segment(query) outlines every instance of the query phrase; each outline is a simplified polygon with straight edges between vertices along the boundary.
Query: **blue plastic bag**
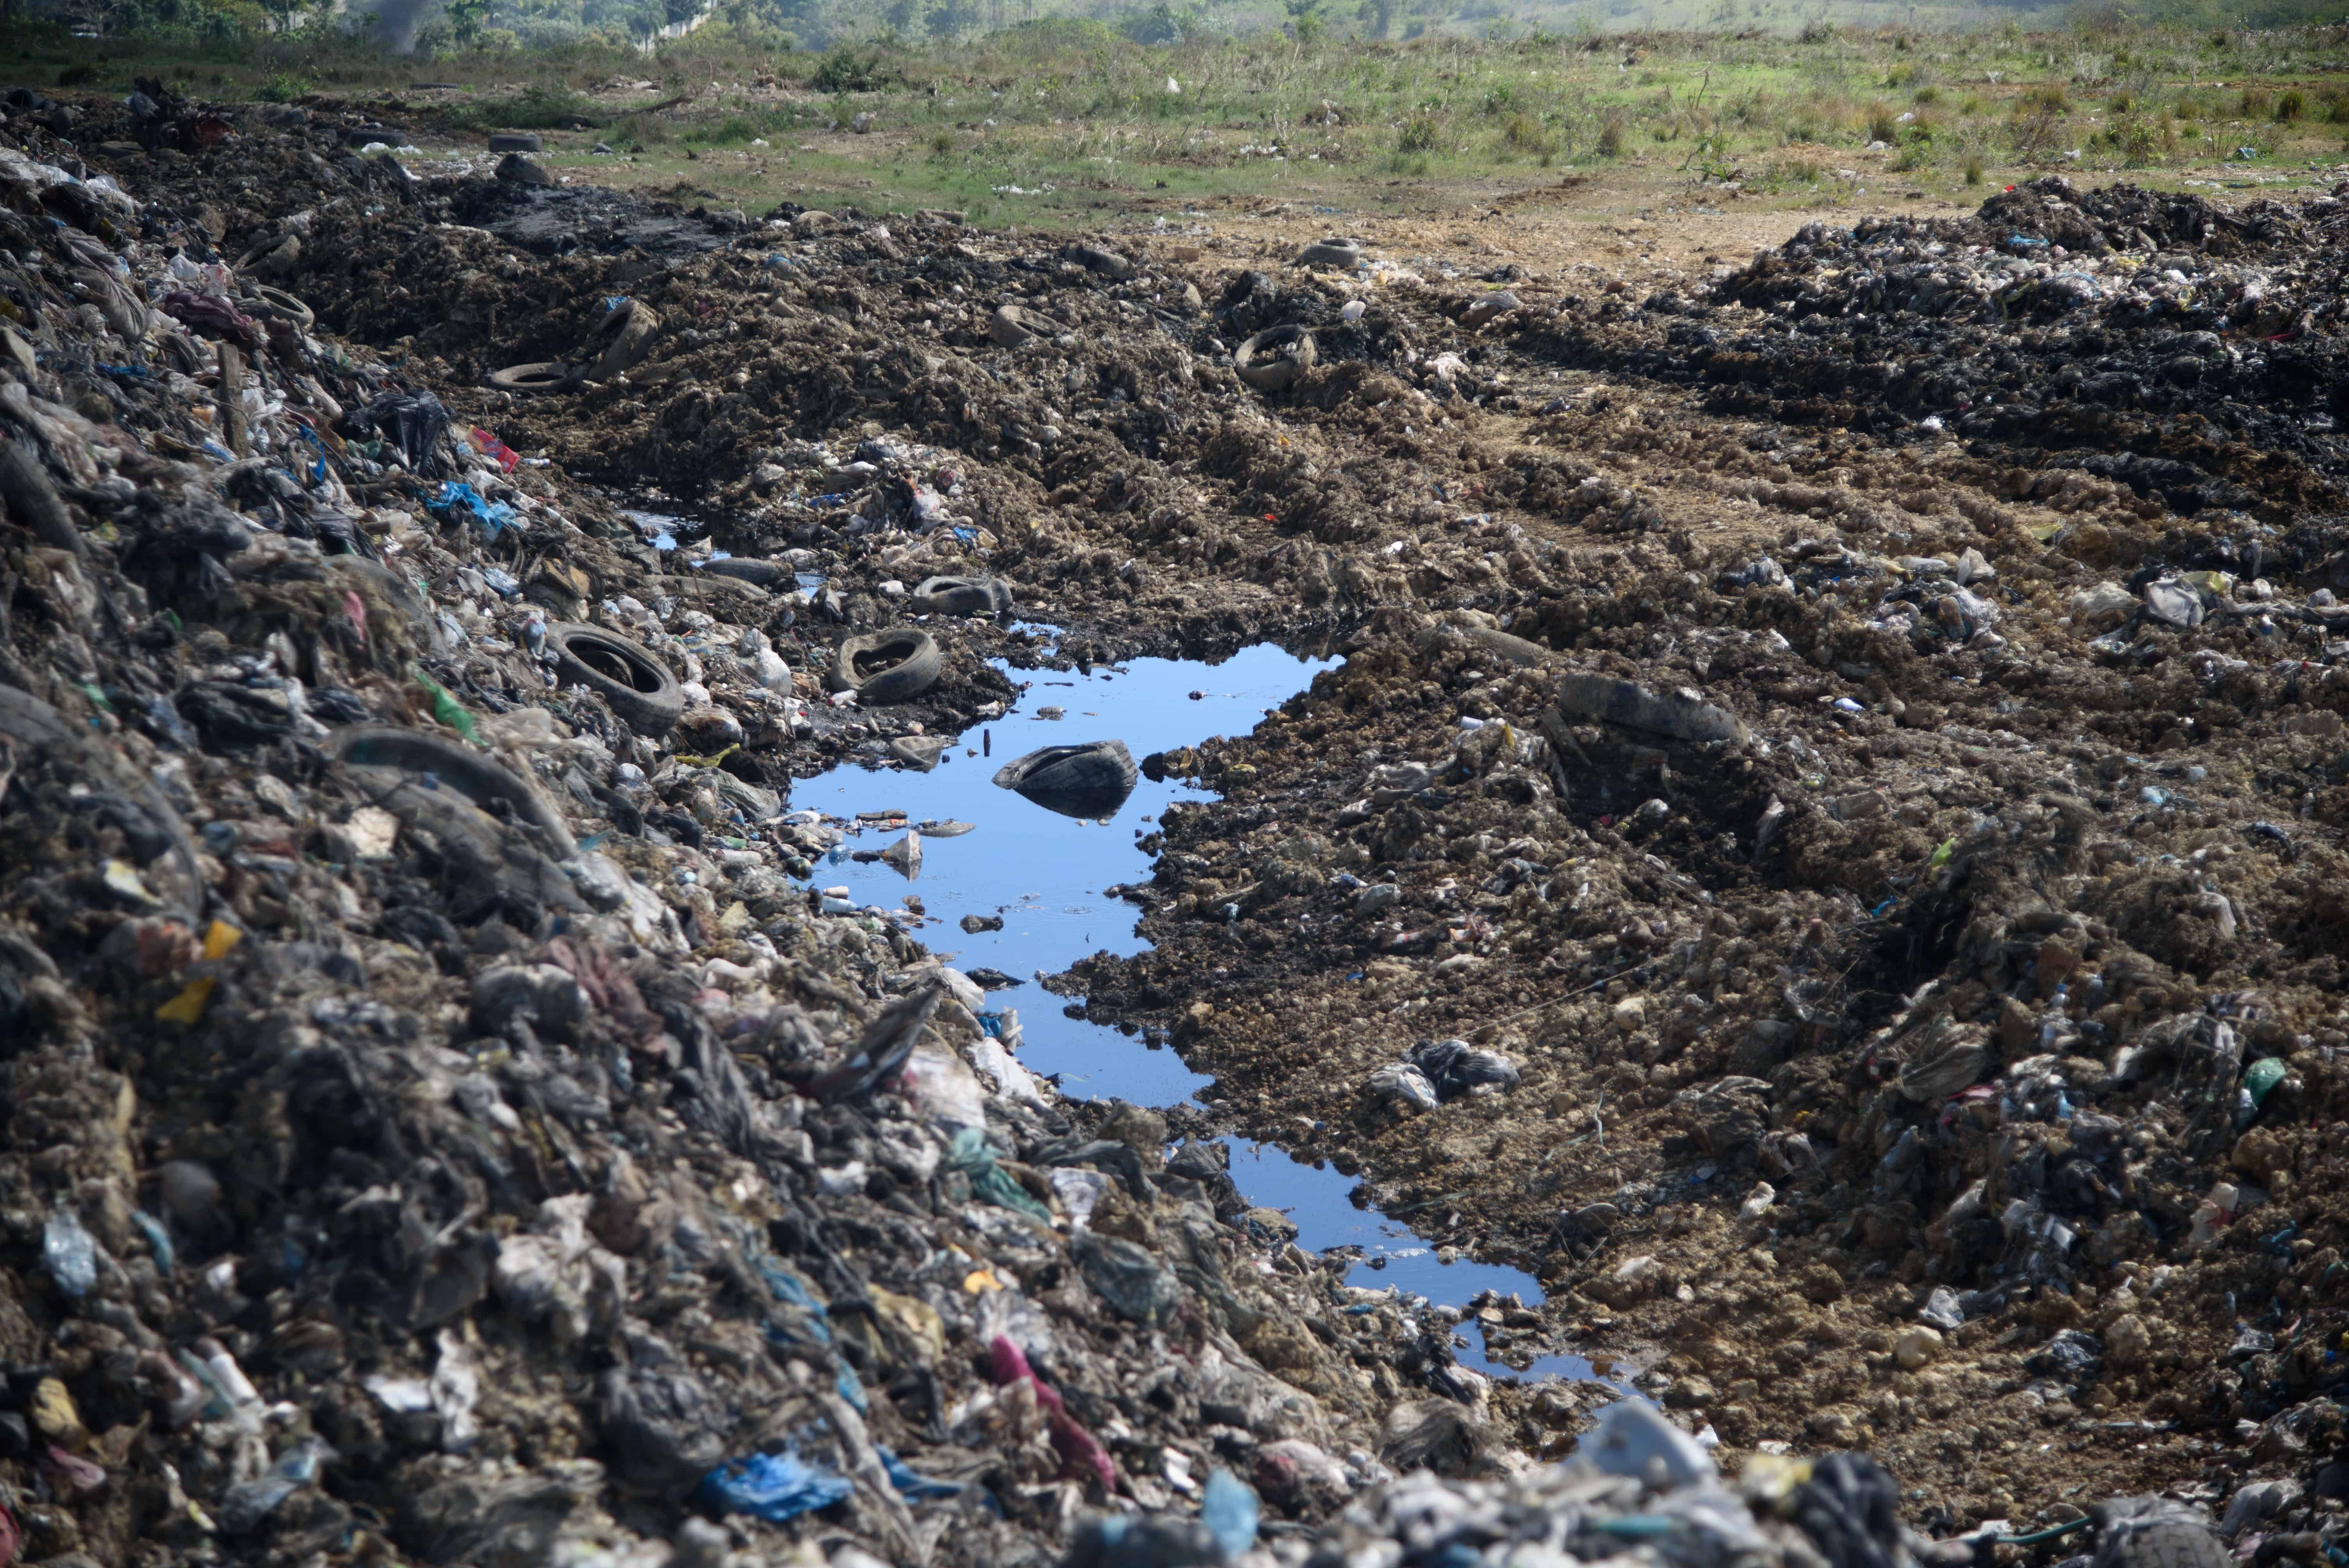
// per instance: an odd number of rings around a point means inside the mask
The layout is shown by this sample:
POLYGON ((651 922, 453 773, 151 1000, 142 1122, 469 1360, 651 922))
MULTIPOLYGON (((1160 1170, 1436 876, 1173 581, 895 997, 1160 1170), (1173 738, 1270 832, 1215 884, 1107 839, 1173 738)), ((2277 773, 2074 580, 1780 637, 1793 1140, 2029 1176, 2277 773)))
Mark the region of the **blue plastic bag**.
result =
POLYGON ((958 1495, 967 1489, 960 1484, 923 1477, 916 1472, 890 1449, 875 1444, 875 1450, 895 1489, 909 1501, 922 1501, 958 1495))
POLYGON ((489 501, 469 484, 458 481, 445 481, 435 497, 426 502, 427 510, 439 514, 450 514, 460 506, 485 535, 492 538, 504 528, 516 525, 516 512, 510 504, 489 501))
POLYGON ((706 1476, 701 1489, 709 1502, 727 1512, 746 1513, 778 1524, 841 1501, 852 1495, 853 1484, 844 1477, 810 1464, 792 1453, 775 1455, 758 1453, 719 1468, 706 1476))
POLYGON ((1227 1470, 1220 1467, 1212 1471, 1204 1490, 1200 1517, 1226 1559, 1236 1559, 1254 1546, 1260 1526, 1260 1503, 1256 1492, 1227 1470))

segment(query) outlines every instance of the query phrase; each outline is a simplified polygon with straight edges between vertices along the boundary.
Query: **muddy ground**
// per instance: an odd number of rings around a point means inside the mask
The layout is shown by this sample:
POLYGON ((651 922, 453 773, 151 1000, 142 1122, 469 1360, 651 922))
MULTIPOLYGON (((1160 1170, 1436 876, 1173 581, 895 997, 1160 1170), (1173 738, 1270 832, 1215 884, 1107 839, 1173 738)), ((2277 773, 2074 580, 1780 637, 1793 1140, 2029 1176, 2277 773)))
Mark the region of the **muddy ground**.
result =
MULTIPOLYGON (((93 106, 75 153, 310 305, 327 330, 549 468, 516 472, 587 531, 546 593, 592 604, 617 584, 657 580, 767 628, 795 667, 821 670, 841 632, 899 617, 888 583, 985 570, 1018 584, 1019 614, 1064 626, 1059 662, 1281 641, 1349 655, 1256 732, 1147 762, 1222 792, 1162 824, 1156 880, 1133 892, 1154 952, 1083 965, 1063 986, 1096 1017, 1164 1030, 1216 1082, 1208 1123, 1330 1161, 1437 1243, 1537 1271, 1551 1293, 1538 1317, 1487 1308, 1495 1348, 1611 1357, 1723 1454, 1863 1447, 1891 1467, 1921 1528, 2052 1521, 2121 1491, 2223 1498, 2251 1476, 2338 1484, 2343 1125, 2349 1113, 2342 1001, 2348 642, 2341 199, 2240 206, 2044 181, 1962 212, 1795 231, 1748 261, 1626 281, 1614 256, 1364 248, 1361 264, 1237 268, 1201 244, 1131 232, 1078 246, 844 211, 751 214, 409 175, 345 150, 329 110, 190 156, 129 151, 93 106), (650 488, 710 521, 724 545, 822 576, 836 604, 742 602, 642 544, 610 498, 650 488), (611 378, 543 397, 495 390, 490 371, 573 355, 619 295, 659 318, 647 357, 611 378), (1420 1109, 1370 1082, 1418 1042, 1456 1037, 1512 1058, 1517 1078, 1420 1109), (1309 328, 1316 359, 1277 390, 1242 383, 1231 350, 1279 326, 1309 328)), ((950 676, 926 705, 805 727, 746 723, 727 773, 772 789, 920 724, 957 732, 1009 694, 984 659, 1039 662, 1034 644, 976 621, 941 629, 950 676)), ((1555 1452, 1572 1408, 1503 1389, 1491 1410, 1509 1446, 1555 1452)), ((1361 1355, 1363 1418, 1444 1370, 1361 1355)), ((512 696, 511 676, 458 659, 445 677, 467 698, 512 696)))

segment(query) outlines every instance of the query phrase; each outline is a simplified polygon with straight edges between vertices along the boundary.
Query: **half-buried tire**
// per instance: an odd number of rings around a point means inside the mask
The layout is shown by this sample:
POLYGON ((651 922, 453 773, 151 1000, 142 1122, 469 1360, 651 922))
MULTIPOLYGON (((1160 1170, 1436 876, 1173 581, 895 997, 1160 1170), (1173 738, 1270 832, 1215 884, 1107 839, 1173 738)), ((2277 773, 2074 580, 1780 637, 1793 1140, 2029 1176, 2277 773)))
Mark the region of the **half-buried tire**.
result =
POLYGON ((1137 769, 1125 745, 1117 739, 1080 744, 1048 747, 1009 761, 994 775, 993 782, 1059 814, 1081 819, 1100 819, 1114 815, 1131 795, 1137 779, 1137 769))
POLYGON ((576 376, 570 367, 558 362, 535 362, 505 367, 492 373, 487 379, 497 389, 523 395, 537 395, 567 390, 576 384, 576 376))
POLYGON ((677 681, 664 663, 639 645, 600 628, 574 624, 549 624, 545 637, 560 682, 593 690, 637 735, 657 738, 668 733, 682 714, 685 701, 677 681))
POLYGON ((565 821, 533 784, 491 758, 457 742, 427 732, 381 725, 357 725, 338 731, 326 741, 327 751, 348 767, 430 777, 484 810, 539 830, 552 853, 564 858, 577 852, 565 821))
POLYGON ((903 703, 921 695, 936 683, 940 674, 941 656, 935 640, 926 633, 908 626, 846 638, 840 646, 833 673, 835 688, 854 691, 864 705, 903 703))
POLYGON ((918 613, 939 614, 958 616, 992 615, 1009 609, 1013 602, 1011 584, 992 577, 935 576, 923 581, 913 592, 909 603, 918 613))

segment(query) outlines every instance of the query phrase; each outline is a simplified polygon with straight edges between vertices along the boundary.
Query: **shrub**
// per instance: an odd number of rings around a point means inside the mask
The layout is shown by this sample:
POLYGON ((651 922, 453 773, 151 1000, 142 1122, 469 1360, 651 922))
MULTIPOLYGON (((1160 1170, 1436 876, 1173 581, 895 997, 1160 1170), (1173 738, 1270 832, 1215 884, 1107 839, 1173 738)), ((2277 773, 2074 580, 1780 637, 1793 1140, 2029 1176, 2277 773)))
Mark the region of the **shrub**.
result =
POLYGON ((877 52, 861 56, 843 45, 823 57, 810 76, 809 85, 812 89, 827 94, 873 90, 879 81, 880 57, 877 52))
POLYGON ((1436 150, 1440 142, 1439 128, 1432 116, 1423 113, 1413 116, 1404 123, 1398 136, 1397 150, 1403 153, 1427 152, 1436 150))
POLYGON ((594 102, 563 87, 551 88, 534 86, 512 98, 481 100, 460 106, 448 116, 452 124, 472 129, 535 129, 558 128, 577 121, 602 124, 594 102))
POLYGON ((1984 181, 1984 171, 1982 164, 1978 156, 1968 159, 1964 168, 1963 180, 1967 186, 1980 186, 1984 181))
POLYGON ((674 127, 657 115, 633 114, 623 117, 612 125, 610 139, 616 143, 626 142, 640 152, 646 144, 665 144, 676 139, 674 127))
POLYGON ((1612 158, 1619 155, 1623 148, 1623 130, 1619 121, 1610 120, 1600 129, 1596 145, 1597 151, 1602 156, 1612 158))
POLYGON ((2281 123, 2295 121, 2302 118, 2306 109, 2306 102, 2303 94, 2297 88, 2285 91, 2278 97, 2273 111, 2274 119, 2281 123))

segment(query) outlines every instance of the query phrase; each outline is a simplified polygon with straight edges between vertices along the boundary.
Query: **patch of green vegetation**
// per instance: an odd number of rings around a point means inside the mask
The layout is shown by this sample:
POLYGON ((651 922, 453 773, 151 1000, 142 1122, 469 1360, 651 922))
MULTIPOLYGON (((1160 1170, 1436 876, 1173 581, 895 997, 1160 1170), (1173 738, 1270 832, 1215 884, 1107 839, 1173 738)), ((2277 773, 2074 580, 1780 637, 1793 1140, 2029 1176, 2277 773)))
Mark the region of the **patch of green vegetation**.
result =
POLYGON ((877 51, 862 54, 845 46, 834 49, 821 58, 808 77, 808 86, 814 91, 833 95, 874 90, 883 79, 881 57, 877 51))
MULTIPOLYGON (((411 59, 388 56, 343 27, 306 23, 222 46, 164 29, 97 41, 28 26, 26 79, 78 68, 97 83, 170 72, 216 99, 407 96, 407 113, 464 133, 503 128, 552 129, 548 157, 577 156, 590 139, 560 134, 581 124, 642 162, 595 161, 594 178, 654 183, 656 172, 726 191, 747 206, 792 193, 868 207, 941 205, 1030 220, 1278 193, 1340 205, 1376 199, 1440 201, 1562 161, 1607 166, 1609 188, 1731 185, 1805 203, 1842 201, 1885 172, 2003 182, 2054 166, 2086 175, 2215 165, 2254 141, 2279 160, 2337 160, 2349 116, 2349 40, 2334 33, 2165 28, 2093 18, 2034 32, 2031 12, 1993 31, 1934 30, 1935 0, 1896 29, 1874 25, 1855 0, 1834 0, 1807 25, 1739 4, 1706 31, 1449 33, 1408 5, 1319 0, 1301 28, 1283 0, 1235 0, 1265 7, 1253 32, 1209 26, 1189 0, 1155 3, 1143 26, 1056 16, 983 34, 953 17, 981 0, 889 0, 866 13, 896 31, 837 34, 846 0, 791 0, 790 15, 730 0, 698 30, 641 53, 616 34, 538 45, 506 0, 491 0, 478 41, 504 46, 411 59), (419 78, 469 88, 427 108, 406 89, 419 78), (822 48, 785 54, 783 23, 822 48), (843 129, 862 112, 873 115, 869 136, 843 129)), ((1660 15, 1674 16, 1722 0, 1654 0, 1660 15)), ((544 0, 558 8, 621 0, 544 0)))
POLYGON ((479 99, 456 107, 446 117, 455 128, 472 130, 508 129, 549 129, 582 125, 603 125, 606 119, 594 101, 565 87, 531 86, 510 97, 479 99))

